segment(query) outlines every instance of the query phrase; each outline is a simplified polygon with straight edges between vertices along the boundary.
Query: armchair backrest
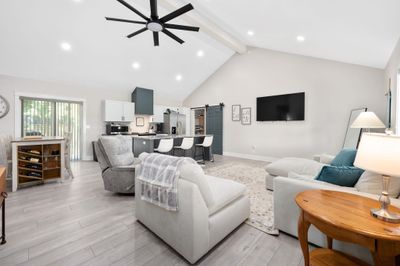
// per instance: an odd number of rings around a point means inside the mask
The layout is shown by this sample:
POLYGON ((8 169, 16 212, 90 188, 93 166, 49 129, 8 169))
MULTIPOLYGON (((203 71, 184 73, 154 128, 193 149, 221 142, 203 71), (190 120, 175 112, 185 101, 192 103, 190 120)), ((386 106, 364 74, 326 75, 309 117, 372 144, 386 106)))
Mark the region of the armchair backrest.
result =
POLYGON ((125 166, 132 165, 134 162, 134 157, 132 149, 132 137, 128 136, 104 136, 99 139, 99 145, 100 149, 103 149, 104 155, 106 160, 110 167, 125 166))

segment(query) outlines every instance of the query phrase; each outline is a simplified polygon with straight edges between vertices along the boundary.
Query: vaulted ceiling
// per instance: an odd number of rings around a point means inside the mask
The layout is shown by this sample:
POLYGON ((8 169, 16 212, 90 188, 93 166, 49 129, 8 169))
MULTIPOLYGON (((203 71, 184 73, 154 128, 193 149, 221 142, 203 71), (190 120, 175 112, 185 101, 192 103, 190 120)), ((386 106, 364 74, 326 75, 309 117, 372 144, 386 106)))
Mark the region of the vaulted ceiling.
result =
MULTIPOLYGON (((114 0, 1 0, 0 7, 0 74, 53 81, 73 83, 100 89, 118 89, 131 91, 136 85, 155 89, 158 94, 182 100, 211 75, 234 54, 233 50, 201 31, 200 33, 176 31, 174 32, 187 42, 181 45, 161 34, 159 47, 154 47, 151 32, 146 32, 129 40, 125 36, 141 28, 141 25, 105 21, 104 16, 118 17, 136 20, 138 16, 114 0), (71 51, 65 51, 60 48, 61 42, 68 42, 71 46, 71 51), (136 61, 140 66, 137 70, 131 66, 136 61), (205 54, 201 57, 196 55, 200 49, 205 54), (179 82, 176 78, 179 74, 182 78, 179 82)), ((191 0, 197 12, 207 18, 247 45, 380 68, 384 68, 400 35, 400 0, 373 1, 357 0, 245 0, 191 0), (299 42, 295 39, 299 36, 304 36, 305 42, 299 42)), ((125 0, 146 14, 149 14, 149 0, 125 0)), ((166 10, 160 6, 159 11, 160 15, 167 14, 173 10, 166 10)), ((189 24, 183 19, 175 19, 174 23, 189 24)), ((189 1, 178 0, 183 5, 189 1)))

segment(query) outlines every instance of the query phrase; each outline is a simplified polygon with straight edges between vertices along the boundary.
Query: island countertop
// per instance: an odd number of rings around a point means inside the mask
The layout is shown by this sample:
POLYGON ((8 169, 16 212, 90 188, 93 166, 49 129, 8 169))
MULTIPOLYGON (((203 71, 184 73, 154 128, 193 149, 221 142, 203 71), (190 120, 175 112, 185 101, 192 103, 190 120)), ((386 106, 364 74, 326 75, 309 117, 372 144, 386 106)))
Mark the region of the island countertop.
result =
POLYGON ((194 134, 196 135, 186 134, 181 135, 175 134, 162 134, 158 135, 144 136, 132 135, 132 138, 136 139, 151 140, 156 140, 170 138, 176 139, 183 138, 197 138, 202 137, 211 136, 213 135, 205 134, 194 134))

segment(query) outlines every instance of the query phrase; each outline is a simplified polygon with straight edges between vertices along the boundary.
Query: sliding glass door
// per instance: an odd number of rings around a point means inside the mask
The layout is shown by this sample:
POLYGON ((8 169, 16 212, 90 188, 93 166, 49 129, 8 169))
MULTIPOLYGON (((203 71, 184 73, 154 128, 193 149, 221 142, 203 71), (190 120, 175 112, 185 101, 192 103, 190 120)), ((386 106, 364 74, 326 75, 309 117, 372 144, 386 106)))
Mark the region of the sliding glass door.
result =
POLYGON ((61 136, 65 137, 70 134, 71 140, 71 144, 70 156, 72 160, 78 160, 81 158, 82 142, 82 102, 74 102, 46 99, 24 98, 21 98, 22 108, 22 131, 21 133, 22 137, 35 135, 50 136, 61 136))

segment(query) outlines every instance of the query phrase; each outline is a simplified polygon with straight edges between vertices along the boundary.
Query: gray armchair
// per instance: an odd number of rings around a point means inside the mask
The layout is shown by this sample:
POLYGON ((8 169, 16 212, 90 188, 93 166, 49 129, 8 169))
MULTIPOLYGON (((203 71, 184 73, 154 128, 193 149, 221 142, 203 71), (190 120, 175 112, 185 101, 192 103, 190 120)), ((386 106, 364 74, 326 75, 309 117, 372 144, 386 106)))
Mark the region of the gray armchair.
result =
POLYGON ((114 136, 103 136, 94 145, 99 164, 102 171, 102 176, 105 190, 118 193, 123 193, 125 194, 134 193, 135 189, 134 187, 135 181, 135 169, 141 161, 134 158, 132 150, 132 137, 114 136))

